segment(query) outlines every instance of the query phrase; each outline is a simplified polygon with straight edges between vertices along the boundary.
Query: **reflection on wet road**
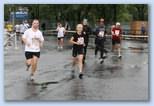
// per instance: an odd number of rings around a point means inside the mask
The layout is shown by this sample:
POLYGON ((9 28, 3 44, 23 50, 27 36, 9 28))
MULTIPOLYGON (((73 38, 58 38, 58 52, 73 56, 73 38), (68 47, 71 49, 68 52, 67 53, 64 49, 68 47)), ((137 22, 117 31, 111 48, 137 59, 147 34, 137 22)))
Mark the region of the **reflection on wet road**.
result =
POLYGON ((82 80, 78 78, 78 70, 77 66, 72 78, 71 53, 71 49, 70 45, 65 45, 64 50, 60 52, 56 50, 56 43, 54 38, 48 38, 51 39, 45 42, 45 47, 42 52, 38 68, 38 72, 36 74, 36 78, 35 82, 31 82, 29 79, 30 72, 25 71, 24 56, 24 52, 21 48, 15 52, 10 46, 10 50, 7 50, 7 54, 4 55, 5 61, 5 83, 4 87, 5 91, 5 99, 8 100, 59 100, 120 100, 149 100, 148 75, 148 44, 139 42, 131 41, 123 41, 122 54, 122 59, 117 58, 116 53, 110 52, 111 45, 106 45, 109 52, 108 55, 103 64, 100 64, 97 58, 94 57, 94 48, 89 48, 88 50, 86 63, 84 66, 84 76, 82 80))

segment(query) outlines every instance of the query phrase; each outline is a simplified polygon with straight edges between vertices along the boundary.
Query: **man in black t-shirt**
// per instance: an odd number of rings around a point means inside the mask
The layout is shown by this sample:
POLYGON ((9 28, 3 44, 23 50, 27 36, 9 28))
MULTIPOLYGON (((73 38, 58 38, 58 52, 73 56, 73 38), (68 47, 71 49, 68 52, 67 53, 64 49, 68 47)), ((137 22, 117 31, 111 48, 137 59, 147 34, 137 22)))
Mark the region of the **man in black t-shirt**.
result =
POLYGON ((100 51, 100 63, 102 64, 104 62, 104 58, 107 56, 104 56, 104 53, 108 52, 104 49, 104 44, 106 37, 106 31, 104 23, 104 19, 102 18, 98 21, 100 21, 99 24, 100 25, 96 28, 95 35, 96 35, 95 40, 95 46, 96 44, 95 51, 95 58, 97 56, 97 52, 100 51))
POLYGON ((85 63, 86 56, 88 44, 89 42, 89 36, 91 33, 91 29, 88 25, 87 19, 84 19, 83 22, 83 28, 84 40, 85 46, 84 47, 84 51, 83 64, 85 63))

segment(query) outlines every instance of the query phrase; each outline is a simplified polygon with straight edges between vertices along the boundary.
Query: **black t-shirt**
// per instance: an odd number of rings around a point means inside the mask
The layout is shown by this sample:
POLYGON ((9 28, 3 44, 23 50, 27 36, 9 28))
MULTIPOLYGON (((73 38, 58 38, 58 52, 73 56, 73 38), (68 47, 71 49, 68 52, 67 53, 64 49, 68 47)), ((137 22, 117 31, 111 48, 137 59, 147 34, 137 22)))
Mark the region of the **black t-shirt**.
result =
POLYGON ((84 44, 84 35, 82 34, 80 35, 76 33, 73 35, 74 40, 72 41, 80 43, 82 45, 73 44, 73 47, 78 48, 83 48, 84 44))
POLYGON ((89 36, 91 33, 91 28, 89 26, 85 25, 83 25, 83 33, 85 36, 84 35, 84 40, 86 44, 89 42, 89 36))
POLYGON ((104 39, 105 39, 106 31, 105 26, 100 26, 96 28, 96 35, 97 39, 101 39, 99 40, 104 39))

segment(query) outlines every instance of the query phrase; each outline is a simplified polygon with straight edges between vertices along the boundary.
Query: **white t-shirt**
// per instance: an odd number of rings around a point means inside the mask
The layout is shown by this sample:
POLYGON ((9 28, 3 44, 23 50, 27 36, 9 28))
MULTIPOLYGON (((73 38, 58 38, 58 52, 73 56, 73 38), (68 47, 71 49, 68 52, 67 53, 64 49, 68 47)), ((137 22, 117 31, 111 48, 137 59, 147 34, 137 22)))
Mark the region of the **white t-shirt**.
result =
POLYGON ((15 25, 15 30, 16 32, 20 32, 20 25, 16 24, 18 25, 15 25))
POLYGON ((23 33, 28 29, 29 25, 30 24, 21 24, 20 27, 20 33, 23 33))
POLYGON ((40 30, 37 30, 36 32, 31 29, 33 28, 29 28, 29 29, 25 31, 22 37, 26 39, 27 43, 31 44, 29 45, 31 46, 25 45, 25 51, 32 52, 40 52, 40 43, 38 39, 39 38, 43 43, 44 39, 42 33, 40 30))
POLYGON ((59 38, 60 37, 64 37, 64 33, 65 29, 64 27, 58 27, 57 29, 58 33, 57 37, 59 38))

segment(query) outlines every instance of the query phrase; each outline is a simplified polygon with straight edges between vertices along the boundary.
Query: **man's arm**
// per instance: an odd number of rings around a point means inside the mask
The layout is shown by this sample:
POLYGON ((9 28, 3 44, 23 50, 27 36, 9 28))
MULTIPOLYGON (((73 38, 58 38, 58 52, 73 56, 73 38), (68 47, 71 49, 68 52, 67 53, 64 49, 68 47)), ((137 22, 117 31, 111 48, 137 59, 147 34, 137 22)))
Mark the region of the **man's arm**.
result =
POLYGON ((44 39, 43 35, 41 33, 41 38, 39 39, 40 45, 40 47, 43 47, 44 39))

